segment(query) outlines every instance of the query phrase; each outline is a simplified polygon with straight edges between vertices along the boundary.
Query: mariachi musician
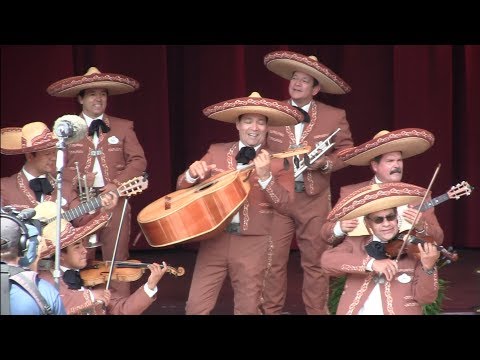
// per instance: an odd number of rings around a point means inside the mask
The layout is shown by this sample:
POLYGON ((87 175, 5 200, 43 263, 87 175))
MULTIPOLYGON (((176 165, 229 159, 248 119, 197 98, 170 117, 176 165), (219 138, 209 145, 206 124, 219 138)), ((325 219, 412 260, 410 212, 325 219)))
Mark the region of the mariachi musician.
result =
POLYGON ((392 253, 389 247, 397 236, 398 226, 397 207, 414 202, 420 202, 427 193, 426 189, 400 182, 368 185, 357 190, 338 203, 328 215, 331 220, 346 220, 365 215, 365 223, 371 235, 349 236, 339 245, 324 252, 321 258, 321 265, 328 274, 334 276, 346 275, 345 289, 342 293, 337 311, 341 315, 422 315, 422 305, 431 304, 436 300, 439 291, 438 272, 435 265, 441 254, 434 242, 421 241, 417 244, 411 244, 412 250, 416 250, 417 254, 404 254, 399 249, 398 254, 392 253))
MULTIPOLYGON (((99 282, 94 286, 90 287, 85 284, 82 275, 82 271, 87 265, 87 251, 84 244, 89 235, 102 228, 106 222, 106 214, 102 214, 89 224, 79 228, 73 228, 70 223, 66 224, 61 241, 60 266, 62 274, 59 283, 59 292, 68 315, 140 315, 156 300, 157 284, 167 270, 167 265, 163 261, 163 266, 156 263, 147 265, 151 272, 146 283, 130 295, 126 296, 120 282, 112 282, 112 288, 108 290, 103 282, 99 282)), ((47 258, 53 255, 55 250, 54 241, 54 233, 44 232, 41 245, 40 258, 47 258)), ((39 276, 53 284, 52 270, 51 266, 39 271, 39 276)), ((49 264, 45 260, 42 264, 49 264)))
POLYGON ((234 314, 260 314, 260 300, 264 278, 269 266, 273 249, 271 230, 274 211, 285 212, 294 190, 293 173, 293 166, 284 166, 284 160, 271 159, 265 141, 269 126, 278 126, 293 125, 302 120, 303 116, 301 112, 293 107, 275 100, 260 97, 255 91, 248 97, 228 100, 203 109, 204 114, 212 119, 235 124, 239 134, 239 141, 227 143, 212 144, 206 154, 199 160, 191 164, 186 172, 179 176, 177 183, 177 189, 188 188, 210 177, 224 172, 239 169, 250 163, 256 168, 249 178, 251 189, 245 201, 234 216, 225 231, 211 238, 201 242, 194 271, 186 308, 186 314, 209 314, 215 305, 224 280, 229 274, 234 294, 234 314))

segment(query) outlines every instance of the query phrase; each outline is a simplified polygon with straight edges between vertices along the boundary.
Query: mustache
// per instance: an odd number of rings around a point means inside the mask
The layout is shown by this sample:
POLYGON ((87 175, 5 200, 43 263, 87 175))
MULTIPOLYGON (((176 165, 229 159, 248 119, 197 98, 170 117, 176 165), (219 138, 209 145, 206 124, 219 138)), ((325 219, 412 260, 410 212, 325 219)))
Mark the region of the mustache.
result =
POLYGON ((402 172, 403 171, 399 168, 395 168, 390 171, 390 175, 397 173, 401 174, 402 172))

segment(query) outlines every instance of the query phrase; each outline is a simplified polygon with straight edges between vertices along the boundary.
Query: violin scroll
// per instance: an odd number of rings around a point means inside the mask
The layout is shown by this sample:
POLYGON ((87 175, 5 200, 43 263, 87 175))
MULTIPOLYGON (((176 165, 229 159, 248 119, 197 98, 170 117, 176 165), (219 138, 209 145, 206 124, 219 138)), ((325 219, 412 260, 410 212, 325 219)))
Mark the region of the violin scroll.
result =
MULTIPOLYGON (((185 269, 182 267, 175 268, 170 266, 167 266, 167 270, 166 272, 171 274, 172 275, 176 277, 183 276, 185 273, 185 269)), ((163 268, 163 265, 160 266, 163 268)))

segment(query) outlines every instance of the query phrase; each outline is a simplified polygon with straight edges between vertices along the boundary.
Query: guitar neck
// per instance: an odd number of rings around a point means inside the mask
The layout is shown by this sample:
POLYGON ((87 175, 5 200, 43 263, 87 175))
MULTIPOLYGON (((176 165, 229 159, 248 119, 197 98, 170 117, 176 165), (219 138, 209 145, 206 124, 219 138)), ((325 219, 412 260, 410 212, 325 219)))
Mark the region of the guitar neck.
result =
POLYGON ((434 198, 427 202, 425 202, 420 210, 422 212, 423 212, 429 209, 446 201, 450 199, 447 192, 444 194, 434 198))
MULTIPOLYGON (((101 194, 99 196, 87 201, 72 209, 65 211, 62 215, 62 219, 69 221, 71 221, 86 214, 87 213, 98 209, 102 207, 101 198, 101 194)), ((119 195, 118 191, 116 191, 116 194, 119 195)))

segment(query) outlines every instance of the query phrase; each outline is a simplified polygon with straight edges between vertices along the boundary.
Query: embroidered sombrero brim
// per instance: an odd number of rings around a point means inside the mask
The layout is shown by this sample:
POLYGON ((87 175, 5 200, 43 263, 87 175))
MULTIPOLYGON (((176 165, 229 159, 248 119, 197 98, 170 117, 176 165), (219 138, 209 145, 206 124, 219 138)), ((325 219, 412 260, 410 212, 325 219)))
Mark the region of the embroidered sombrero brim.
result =
POLYGON ((380 155, 391 152, 398 151, 402 152, 402 158, 405 159, 422 153, 429 149, 434 143, 435 138, 433 134, 427 130, 416 128, 408 128, 389 132, 387 132, 383 135, 377 136, 361 145, 343 150, 339 152, 339 156, 346 164, 360 166, 364 166, 369 165, 371 160, 380 155))
MULTIPOLYGON (((61 249, 71 245, 91 234, 97 231, 107 224, 110 216, 106 213, 99 213, 96 217, 87 224, 76 228, 72 226, 69 222, 62 220, 62 225, 64 228, 61 233, 61 240, 60 245, 61 249)), ((56 243, 56 222, 52 222, 43 228, 42 232, 42 236, 44 243, 40 253, 39 258, 45 258, 49 257, 55 253, 56 243)))
POLYGON ((241 115, 249 113, 261 114, 267 117, 269 126, 278 126, 295 125, 303 120, 303 114, 297 109, 287 104, 276 100, 260 97, 257 93, 253 93, 250 97, 232 99, 212 105, 204 109, 203 112, 207 117, 217 120, 231 123, 235 123, 241 115))
POLYGON ((18 127, 9 127, 1 129, 0 142, 0 153, 6 155, 15 155, 36 152, 55 148, 58 140, 45 124, 38 122, 28 124, 22 128, 18 127))
POLYGON ((399 182, 394 183, 385 183, 369 185, 361 188, 355 191, 336 204, 327 217, 328 220, 334 222, 342 220, 348 220, 367 215, 371 213, 412 203, 418 203, 426 193, 426 189, 410 184, 399 182))
POLYGON ((93 88, 103 88, 108 90, 109 95, 117 95, 132 92, 139 88, 139 82, 132 78, 120 74, 104 73, 93 73, 89 75, 76 76, 61 80, 54 83, 47 88, 48 95, 59 97, 75 97, 83 90, 93 88))
POLYGON ((282 77, 290 81, 294 72, 297 71, 303 72, 317 79, 321 86, 321 92, 336 94, 345 94, 351 92, 351 87, 342 79, 337 74, 314 58, 293 52, 287 51, 278 51, 267 54, 264 58, 264 63, 269 70, 282 77))

